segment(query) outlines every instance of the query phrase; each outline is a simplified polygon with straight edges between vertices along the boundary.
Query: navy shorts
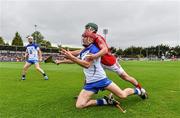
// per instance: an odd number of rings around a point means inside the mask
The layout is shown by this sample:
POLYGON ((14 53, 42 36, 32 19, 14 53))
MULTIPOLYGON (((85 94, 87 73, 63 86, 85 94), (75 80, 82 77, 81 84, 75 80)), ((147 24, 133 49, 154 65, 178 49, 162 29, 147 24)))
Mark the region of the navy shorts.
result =
POLYGON ((103 91, 105 87, 106 87, 112 83, 112 81, 107 78, 104 79, 96 82, 90 83, 85 84, 84 88, 85 90, 95 92, 93 93, 97 94, 99 90, 103 91))
POLYGON ((29 64, 34 64, 38 63, 38 60, 28 60, 25 62, 31 63, 29 64))

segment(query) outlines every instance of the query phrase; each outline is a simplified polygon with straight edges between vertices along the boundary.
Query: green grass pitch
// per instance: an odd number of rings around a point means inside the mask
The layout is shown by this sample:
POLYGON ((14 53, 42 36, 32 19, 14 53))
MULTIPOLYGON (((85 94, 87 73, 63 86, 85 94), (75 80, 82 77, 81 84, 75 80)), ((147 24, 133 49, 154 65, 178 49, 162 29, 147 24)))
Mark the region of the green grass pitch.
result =
MULTIPOLYGON (((95 107, 91 107, 84 109, 80 110, 75 108, 75 99, 72 98, 78 94, 83 86, 83 77, 82 68, 74 64, 65 65, 65 64, 59 66, 52 64, 41 64, 43 69, 48 73, 49 79, 48 81, 43 80, 42 75, 36 71, 32 66, 27 75, 27 80, 23 81, 20 80, 21 76, 21 71, 24 63, 18 63, 0 62, 0 118, 180 118, 180 62, 144 62, 131 61, 127 62, 123 62, 121 63, 124 69, 131 75, 141 82, 149 94, 149 99, 145 100, 141 100, 138 96, 131 96, 124 100, 117 99, 121 102, 121 106, 127 110, 127 112, 125 115, 116 108, 111 106, 95 107)), ((111 79, 116 83, 122 88, 133 87, 132 85, 127 82, 118 78, 118 77, 114 72, 107 71, 107 76, 111 79)), ((104 91, 93 97, 94 98, 102 97, 110 92, 104 91)))

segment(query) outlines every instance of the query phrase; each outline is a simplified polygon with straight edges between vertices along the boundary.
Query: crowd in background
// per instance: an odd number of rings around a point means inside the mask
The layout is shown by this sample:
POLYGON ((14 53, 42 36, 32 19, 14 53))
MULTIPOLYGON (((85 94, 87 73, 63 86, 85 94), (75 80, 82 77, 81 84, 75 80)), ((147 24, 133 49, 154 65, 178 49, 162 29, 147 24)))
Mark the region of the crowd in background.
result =
MULTIPOLYGON (((16 51, 18 52, 0 52, 0 62, 21 62, 25 61, 24 54, 25 56, 25 52, 20 52, 16 51)), ((47 57, 52 56, 53 56, 53 59, 62 59, 62 56, 59 55, 59 53, 43 53, 42 56, 44 61, 47 57)))
MULTIPOLYGON (((23 51, 9 51, 5 50, 7 51, 0 51, 0 62, 21 62, 25 61, 24 55, 25 57, 25 52, 23 51)), ((161 60, 163 61, 168 60, 166 61, 170 60, 177 61, 175 60, 180 60, 180 59, 173 55, 169 57, 167 57, 164 55, 162 55, 162 56, 158 58, 158 56, 153 55, 149 55, 147 59, 147 57, 145 58, 140 58, 142 57, 136 58, 125 57, 117 56, 115 53, 114 55, 118 58, 116 59, 122 60, 126 60, 124 61, 131 60, 139 60, 139 61, 143 60, 141 61, 146 60, 161 60)), ((52 56, 54 60, 58 59, 59 60, 63 60, 64 58, 63 56, 58 53, 55 53, 46 52, 42 53, 42 55, 43 61, 50 56, 52 56)))

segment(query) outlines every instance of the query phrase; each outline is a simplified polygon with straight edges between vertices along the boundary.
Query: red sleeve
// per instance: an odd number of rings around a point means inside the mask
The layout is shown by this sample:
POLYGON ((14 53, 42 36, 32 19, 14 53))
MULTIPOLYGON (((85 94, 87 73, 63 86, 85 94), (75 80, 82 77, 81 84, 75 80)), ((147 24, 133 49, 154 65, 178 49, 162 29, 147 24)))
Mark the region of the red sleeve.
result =
POLYGON ((108 46, 105 40, 102 36, 95 33, 93 33, 89 31, 85 31, 82 35, 84 37, 89 37, 94 39, 94 42, 99 49, 102 49, 103 46, 107 46, 105 47, 108 48, 108 46))
POLYGON ((99 49, 102 49, 103 44, 105 44, 106 48, 108 48, 107 44, 104 38, 100 36, 99 35, 97 39, 96 37, 95 43, 99 49))

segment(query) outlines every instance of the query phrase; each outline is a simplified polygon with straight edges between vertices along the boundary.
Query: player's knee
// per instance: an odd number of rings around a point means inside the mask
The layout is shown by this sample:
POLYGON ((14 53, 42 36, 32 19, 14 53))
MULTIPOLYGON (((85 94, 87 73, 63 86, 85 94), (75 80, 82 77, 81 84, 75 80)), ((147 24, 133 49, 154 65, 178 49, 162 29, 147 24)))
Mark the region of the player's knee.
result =
POLYGON ((81 105, 79 104, 77 105, 76 103, 76 108, 78 109, 82 109, 85 108, 81 105))
POLYGON ((127 95, 126 94, 122 94, 121 97, 123 99, 127 98, 127 95))
POLYGON ((85 108, 85 105, 87 104, 83 103, 76 103, 76 108, 81 109, 85 108))
POLYGON ((38 70, 40 70, 40 67, 34 67, 38 70))
POLYGON ((127 98, 127 94, 122 94, 122 99, 123 99, 127 98))
POLYGON ((27 67, 24 66, 23 69, 25 72, 27 69, 27 67))

